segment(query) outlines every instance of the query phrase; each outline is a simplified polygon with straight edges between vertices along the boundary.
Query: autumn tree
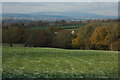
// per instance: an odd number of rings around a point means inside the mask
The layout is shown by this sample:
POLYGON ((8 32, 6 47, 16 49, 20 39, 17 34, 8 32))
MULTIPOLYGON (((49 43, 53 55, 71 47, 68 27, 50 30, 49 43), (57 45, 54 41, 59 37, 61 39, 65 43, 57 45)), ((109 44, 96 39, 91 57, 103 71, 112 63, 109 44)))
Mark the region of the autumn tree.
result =
POLYGON ((118 24, 116 23, 112 23, 96 28, 93 34, 90 39, 92 44, 96 45, 97 47, 97 45, 101 46, 102 49, 104 46, 104 49, 111 49, 112 45, 111 47, 113 41, 115 41, 118 37, 118 24))
POLYGON ((18 43, 22 40, 24 32, 24 29, 23 29, 19 27, 10 27, 8 28, 3 30, 3 35, 2 33, 3 38, 2 36, 3 40, 4 43, 9 43, 11 47, 13 47, 11 46, 15 43, 18 43))
POLYGON ((113 42, 112 41, 111 50, 120 51, 120 45, 119 47, 120 43, 120 38, 118 38, 118 39, 113 42))
POLYGON ((57 32, 53 40, 53 47, 66 48, 71 48, 72 46, 72 36, 71 31, 65 30, 61 30, 63 31, 59 31, 58 34, 57 32))
POLYGON ((94 45, 98 45, 102 47, 102 45, 105 45, 103 46, 108 45, 110 37, 109 31, 106 26, 104 27, 99 27, 95 29, 94 33, 91 37, 90 39, 92 44, 94 45))
POLYGON ((90 23, 82 27, 80 27, 80 28, 77 32, 77 37, 72 40, 72 44, 73 48, 86 49, 91 49, 92 48, 90 38, 92 34, 96 27, 101 26, 101 24, 97 23, 90 23))
POLYGON ((31 46, 38 47, 42 46, 46 46, 47 45, 46 41, 47 43, 47 34, 46 30, 41 29, 37 30, 29 31, 32 32, 28 35, 28 33, 26 33, 28 36, 26 39, 26 44, 31 46))
POLYGON ((53 42, 55 42, 53 40, 56 34, 57 33, 61 30, 63 30, 61 28, 57 27, 50 27, 46 30, 47 32, 47 42, 46 42, 48 47, 51 47, 53 42))

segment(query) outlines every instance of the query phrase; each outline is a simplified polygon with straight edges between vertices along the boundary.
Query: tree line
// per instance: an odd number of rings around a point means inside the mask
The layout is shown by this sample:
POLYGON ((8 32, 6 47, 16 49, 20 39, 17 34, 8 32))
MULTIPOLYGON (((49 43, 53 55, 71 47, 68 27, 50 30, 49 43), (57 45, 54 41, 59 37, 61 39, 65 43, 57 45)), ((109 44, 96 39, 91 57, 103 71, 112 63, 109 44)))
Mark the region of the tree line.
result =
POLYGON ((105 23, 108 22, 106 23, 111 22, 116 22, 120 20, 118 19, 114 19, 100 20, 93 20, 89 19, 84 21, 78 21, 80 20, 76 21, 67 21, 63 19, 64 20, 54 21, 53 22, 47 21, 39 21, 25 22, 13 23, 15 22, 11 23, 10 23, 3 21, 2 22, 2 26, 5 27, 13 26, 22 27, 29 27, 27 28, 34 27, 45 27, 58 26, 78 26, 82 24, 94 22, 104 23, 105 21, 105 23))
POLYGON ((24 27, 14 25, 10 27, 3 27, 2 32, 2 39, 3 43, 9 43, 12 48, 13 44, 19 43, 20 44, 24 44, 25 47, 52 47, 56 48, 73 49, 91 50, 120 50, 119 45, 120 41, 120 37, 118 25, 118 21, 106 23, 95 22, 93 21, 91 22, 90 22, 85 25, 84 25, 78 29, 74 30, 69 30, 63 29, 59 27, 50 27, 46 29, 32 29, 24 27))

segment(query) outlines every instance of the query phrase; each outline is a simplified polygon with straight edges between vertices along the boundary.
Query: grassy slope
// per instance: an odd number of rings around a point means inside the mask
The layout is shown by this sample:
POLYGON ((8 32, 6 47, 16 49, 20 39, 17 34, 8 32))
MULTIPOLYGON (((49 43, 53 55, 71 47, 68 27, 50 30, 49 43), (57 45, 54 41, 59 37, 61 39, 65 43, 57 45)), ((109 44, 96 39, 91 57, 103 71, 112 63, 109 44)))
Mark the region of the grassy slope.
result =
POLYGON ((117 77, 118 67, 117 62, 118 64, 118 57, 117 59, 118 54, 117 51, 103 51, 85 50, 67 50, 63 49, 47 48, 22 48, 12 47, 14 48, 7 47, 3 47, 3 78, 7 78, 14 77, 21 78, 30 77, 28 78, 36 77, 34 78, 43 77, 41 78, 46 77, 44 78, 50 77, 54 77, 52 78, 59 77, 75 77, 80 78, 78 77, 89 78, 108 77, 117 77))

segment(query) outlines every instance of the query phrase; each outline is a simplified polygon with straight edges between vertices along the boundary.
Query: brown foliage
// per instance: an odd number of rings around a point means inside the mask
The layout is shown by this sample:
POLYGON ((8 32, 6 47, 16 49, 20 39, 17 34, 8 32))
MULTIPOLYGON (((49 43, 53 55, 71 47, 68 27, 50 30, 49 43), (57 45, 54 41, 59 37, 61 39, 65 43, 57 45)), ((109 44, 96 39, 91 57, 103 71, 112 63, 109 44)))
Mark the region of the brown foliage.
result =
POLYGON ((56 35, 53 40, 53 47, 67 48, 71 48, 72 44, 72 36, 71 31, 65 30, 61 30, 63 31, 59 31, 56 35))
POLYGON ((23 38, 24 30, 24 29, 17 27, 10 27, 8 28, 3 30, 3 42, 5 42, 11 44, 11 47, 13 43, 17 43, 18 42, 23 38))

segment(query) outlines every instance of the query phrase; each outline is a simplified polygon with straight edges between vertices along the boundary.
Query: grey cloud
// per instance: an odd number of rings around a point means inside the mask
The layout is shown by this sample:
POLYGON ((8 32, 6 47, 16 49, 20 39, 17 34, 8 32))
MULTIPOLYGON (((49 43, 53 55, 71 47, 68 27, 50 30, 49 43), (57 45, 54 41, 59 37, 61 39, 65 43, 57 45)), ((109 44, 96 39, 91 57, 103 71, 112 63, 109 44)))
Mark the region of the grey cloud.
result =
POLYGON ((57 12, 66 12, 64 11, 69 12, 67 11, 72 12, 74 11, 79 12, 84 12, 93 13, 100 14, 116 16, 118 11, 118 3, 116 2, 7 2, 9 3, 4 2, 3 5, 3 13, 24 13, 39 12, 45 11, 48 12, 46 11, 57 12))

